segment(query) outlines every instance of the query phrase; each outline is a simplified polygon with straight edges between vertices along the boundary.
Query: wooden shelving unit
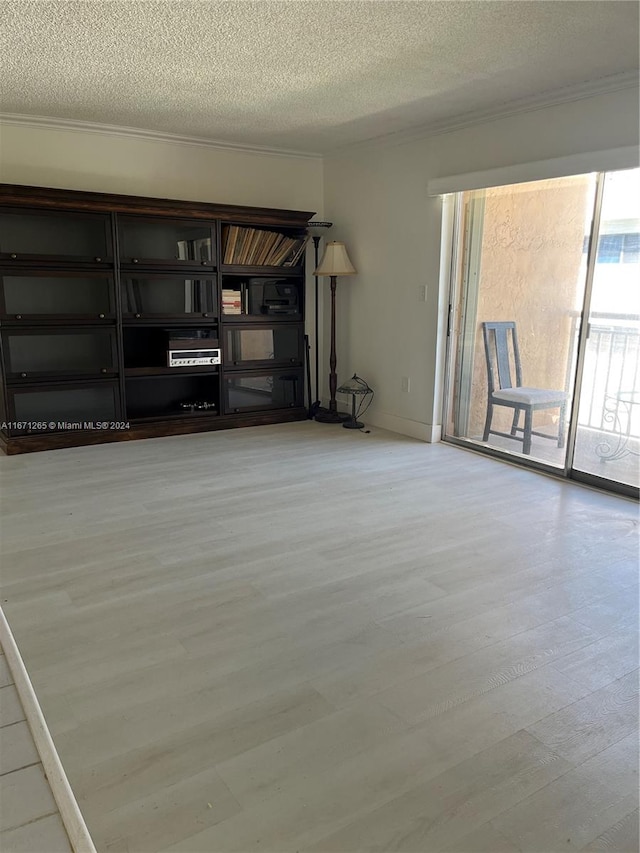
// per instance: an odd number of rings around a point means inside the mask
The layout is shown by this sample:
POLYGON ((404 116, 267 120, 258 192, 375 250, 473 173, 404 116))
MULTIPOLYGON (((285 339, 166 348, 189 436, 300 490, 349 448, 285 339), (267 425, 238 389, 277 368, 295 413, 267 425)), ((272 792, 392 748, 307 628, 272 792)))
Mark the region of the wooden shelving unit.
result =
POLYGON ((71 446, 304 419, 304 256, 310 212, 219 205, 6 185, 0 185, 0 447, 9 454, 71 446), (170 337, 191 338, 204 349, 217 346, 221 356, 220 364, 169 367, 167 357, 170 337), (226 255, 236 261, 244 256, 229 251, 224 242, 230 233, 249 235, 255 248, 245 256, 253 260, 270 245, 282 245, 281 266, 219 262, 226 255))

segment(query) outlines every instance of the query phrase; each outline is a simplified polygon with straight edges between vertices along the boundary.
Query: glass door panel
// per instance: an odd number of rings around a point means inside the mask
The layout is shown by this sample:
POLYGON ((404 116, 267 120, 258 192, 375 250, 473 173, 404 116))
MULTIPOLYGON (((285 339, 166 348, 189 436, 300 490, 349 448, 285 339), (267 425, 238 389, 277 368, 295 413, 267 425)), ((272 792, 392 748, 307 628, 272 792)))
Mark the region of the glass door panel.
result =
POLYGON ((257 411, 262 409, 289 408, 303 405, 303 382, 302 371, 296 370, 292 372, 275 371, 268 373, 233 375, 227 375, 224 380, 225 396, 225 413, 233 413, 247 411, 257 411))
POLYGON ((105 382, 98 384, 67 385, 62 383, 57 388, 17 388, 7 389, 11 419, 21 425, 10 430, 14 433, 29 432, 49 432, 75 428, 83 428, 86 423, 110 423, 118 420, 119 407, 118 402, 118 384, 114 382, 105 382))
POLYGON ((123 274, 121 280, 121 291, 123 316, 134 319, 217 317, 218 313, 216 284, 213 279, 196 279, 179 276, 146 275, 138 276, 123 274))
POLYGON ((278 327, 255 327, 227 329, 225 333, 225 366, 230 367, 249 367, 264 364, 293 364, 300 365, 302 361, 302 326, 283 325, 278 327))
POLYGON ((195 222, 186 220, 148 220, 132 217, 120 216, 119 223, 120 255, 123 264, 138 263, 186 265, 206 265, 211 267, 214 263, 213 230, 211 224, 195 222))
POLYGON ((32 259, 70 260, 100 263, 111 259, 110 219, 109 215, 91 214, 79 214, 56 211, 43 213, 4 212, 0 214, 0 257, 12 260, 32 259))
POLYGON ((640 169, 605 174, 598 239, 590 301, 588 335, 586 340, 573 465, 575 470, 608 480, 636 487, 640 485, 640 169))
POLYGON ((522 456, 560 469, 565 467, 567 426, 570 418, 580 319, 586 276, 586 253, 596 185, 595 176, 588 175, 478 190, 462 194, 461 248, 458 264, 458 293, 452 318, 454 341, 450 403, 444 435, 485 445, 497 452, 522 456))
POLYGON ((111 374, 117 372, 117 354, 114 330, 99 328, 95 328, 59 333, 53 330, 41 331, 33 329, 28 331, 6 330, 2 333, 6 371, 8 378, 18 379, 89 374, 111 374))
POLYGON ((8 319, 29 320, 89 319, 94 320, 113 318, 115 314, 113 291, 113 280, 108 274, 87 276, 64 273, 30 271, 23 273, 5 272, 0 275, 3 300, 2 315, 8 319))

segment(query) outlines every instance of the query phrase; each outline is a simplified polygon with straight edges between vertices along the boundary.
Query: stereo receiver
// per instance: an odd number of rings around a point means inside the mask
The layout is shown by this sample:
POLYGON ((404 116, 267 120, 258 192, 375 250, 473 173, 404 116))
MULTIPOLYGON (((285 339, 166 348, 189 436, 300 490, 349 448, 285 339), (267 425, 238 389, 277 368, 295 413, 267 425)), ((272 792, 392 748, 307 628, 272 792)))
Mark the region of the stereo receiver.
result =
POLYGON ((168 367, 175 367, 207 366, 218 365, 221 363, 221 353, 220 349, 203 349, 201 350, 187 349, 180 350, 176 349, 168 350, 168 367))

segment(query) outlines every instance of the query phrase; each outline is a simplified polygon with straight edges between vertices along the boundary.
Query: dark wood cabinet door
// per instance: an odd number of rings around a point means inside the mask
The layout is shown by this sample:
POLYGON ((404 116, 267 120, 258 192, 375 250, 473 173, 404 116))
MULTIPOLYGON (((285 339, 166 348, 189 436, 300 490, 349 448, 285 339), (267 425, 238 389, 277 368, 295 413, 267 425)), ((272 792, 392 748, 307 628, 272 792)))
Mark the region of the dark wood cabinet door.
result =
POLYGON ((230 414, 268 409, 285 409, 303 406, 304 383, 302 370, 296 369, 291 371, 277 370, 266 372, 260 371, 224 375, 224 414, 230 414))
POLYGON ((11 435, 73 431, 94 430, 101 431, 119 428, 117 424, 120 414, 118 383, 113 380, 97 383, 61 383, 57 385, 12 387, 7 388, 8 414, 11 425, 9 431, 11 435))
POLYGON ((159 265, 165 267, 205 267, 212 269, 216 264, 215 239, 215 229, 213 223, 194 220, 185 220, 136 217, 121 215, 118 219, 118 231, 120 263, 125 266, 153 267, 159 265))
POLYGON ((128 320, 181 319, 216 319, 218 315, 217 285, 214 278, 178 275, 167 275, 127 271, 121 273, 121 300, 123 317, 128 320))
POLYGON ((115 296, 113 275, 109 273, 47 270, 19 270, 6 268, 0 271, 0 319, 25 323, 36 321, 55 322, 112 322, 116 316, 115 296))
POLYGON ((0 208, 0 261, 17 263, 30 262, 109 264, 113 263, 113 249, 111 235, 111 217, 107 214, 41 210, 18 210, 0 208))
POLYGON ((250 325, 226 327, 224 333, 224 363, 226 369, 247 369, 266 366, 302 366, 304 354, 303 347, 303 328, 301 324, 283 324, 264 326, 250 325))
POLYGON ((5 372, 8 381, 38 380, 44 378, 54 379, 84 376, 105 376, 118 374, 118 360, 115 330, 105 327, 70 327, 64 328, 48 327, 32 328, 26 329, 4 329, 2 333, 2 350, 5 372))

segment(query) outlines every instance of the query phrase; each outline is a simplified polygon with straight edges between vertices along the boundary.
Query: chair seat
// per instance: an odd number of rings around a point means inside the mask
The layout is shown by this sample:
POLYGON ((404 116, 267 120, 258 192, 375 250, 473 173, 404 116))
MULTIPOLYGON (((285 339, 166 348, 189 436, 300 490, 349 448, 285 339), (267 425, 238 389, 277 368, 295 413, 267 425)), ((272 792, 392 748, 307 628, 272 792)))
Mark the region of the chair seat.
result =
POLYGON ((568 394, 565 392, 557 390, 552 390, 524 387, 516 387, 494 391, 491 399, 497 403, 501 401, 512 403, 527 405, 561 405, 566 402, 568 394))

